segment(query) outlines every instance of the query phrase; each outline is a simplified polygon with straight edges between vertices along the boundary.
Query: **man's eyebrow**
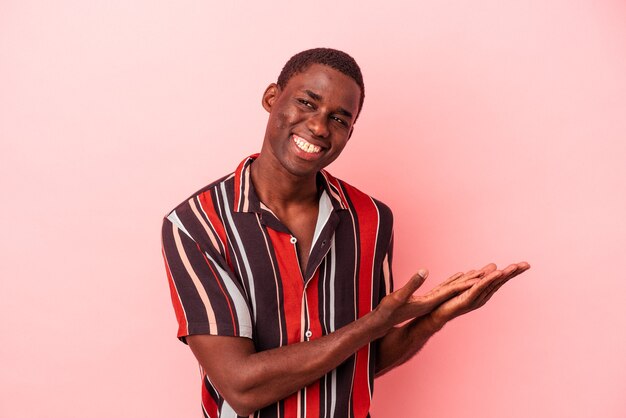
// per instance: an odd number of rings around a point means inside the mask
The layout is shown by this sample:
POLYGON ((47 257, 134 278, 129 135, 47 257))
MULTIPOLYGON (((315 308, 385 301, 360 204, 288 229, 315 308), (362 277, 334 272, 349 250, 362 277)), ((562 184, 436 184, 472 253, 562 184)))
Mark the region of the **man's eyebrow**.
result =
POLYGON ((352 113, 348 111, 343 108, 339 107, 341 108, 338 108, 337 113, 338 113, 347 117, 351 118, 353 117, 352 113))
POLYGON ((318 94, 313 92, 313 91, 306 89, 308 90, 305 90, 308 96, 315 100, 321 101, 323 97, 318 94))
MULTIPOLYGON (((320 95, 310 90, 306 89, 305 92, 309 97, 313 99, 318 101, 322 101, 323 97, 320 95)), ((351 118, 353 117, 353 114, 347 110, 341 107, 339 107, 336 113, 338 113, 344 116, 351 118)))

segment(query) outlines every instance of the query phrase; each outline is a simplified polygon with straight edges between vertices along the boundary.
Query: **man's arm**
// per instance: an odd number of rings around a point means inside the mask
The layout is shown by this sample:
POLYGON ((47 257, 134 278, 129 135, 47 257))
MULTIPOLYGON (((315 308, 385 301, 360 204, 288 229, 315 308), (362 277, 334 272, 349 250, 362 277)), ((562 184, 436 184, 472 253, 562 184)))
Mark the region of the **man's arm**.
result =
POLYGON ((512 264, 502 271, 498 271, 495 264, 489 264, 479 271, 484 273, 484 278, 462 293, 448 300, 427 315, 415 318, 404 326, 393 328, 382 338, 378 342, 378 349, 376 365, 376 377, 407 361, 415 355, 435 333, 441 329, 450 320, 483 306, 501 286, 509 280, 529 269, 530 265, 525 262, 512 264))
POLYGON ((408 320, 426 315, 445 302, 470 288, 483 277, 484 271, 474 271, 455 275, 423 296, 412 296, 424 280, 427 272, 423 271, 414 276, 404 287, 386 296, 374 311, 332 333, 311 341, 298 343, 256 353, 252 340, 245 338, 204 335, 191 335, 187 337, 187 342, 210 379, 220 393, 239 415, 247 416, 252 412, 286 397, 316 380, 338 366, 361 347, 385 335, 391 328, 408 320))

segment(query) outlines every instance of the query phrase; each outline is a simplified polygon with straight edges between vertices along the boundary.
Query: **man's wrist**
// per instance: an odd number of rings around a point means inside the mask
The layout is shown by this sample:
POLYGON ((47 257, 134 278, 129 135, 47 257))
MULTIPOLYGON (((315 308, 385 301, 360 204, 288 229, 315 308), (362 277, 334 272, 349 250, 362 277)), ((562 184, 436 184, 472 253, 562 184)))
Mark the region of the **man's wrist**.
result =
POLYGON ((377 308, 368 313, 364 318, 367 322, 370 329, 371 335, 374 335, 376 339, 380 338, 386 335, 393 326, 389 325, 388 317, 382 312, 377 308))

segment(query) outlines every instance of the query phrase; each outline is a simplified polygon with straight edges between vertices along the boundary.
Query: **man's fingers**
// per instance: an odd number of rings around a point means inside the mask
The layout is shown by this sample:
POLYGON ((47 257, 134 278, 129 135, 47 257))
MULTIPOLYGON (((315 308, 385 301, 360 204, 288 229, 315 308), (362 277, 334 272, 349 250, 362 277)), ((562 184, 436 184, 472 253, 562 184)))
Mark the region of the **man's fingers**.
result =
POLYGON ((470 295, 471 299, 475 299, 477 297, 496 281, 503 276, 503 272, 499 270, 495 270, 485 276, 477 283, 470 289, 470 295))
POLYGON ((512 276, 502 280, 494 283, 486 289, 480 294, 476 300, 476 308, 477 308, 485 304, 500 288, 514 276, 512 276))
POLYGON ((482 306, 498 291, 500 287, 513 278, 529 269, 530 265, 524 261, 520 263, 512 264, 502 270, 497 270, 495 264, 489 264, 480 270, 485 276, 471 279, 459 279, 459 282, 470 283, 474 283, 471 287, 446 303, 439 308, 441 315, 450 319, 474 310, 482 306))
POLYGON ((507 279, 513 278, 514 277, 524 272, 530 268, 530 264, 523 262, 522 263, 512 264, 505 269, 503 271, 503 275, 507 277, 507 279))
POLYGON ((440 284, 440 286, 443 286, 448 284, 458 279, 464 275, 464 273, 462 272, 458 272, 440 284))
POLYGON ((489 263, 482 268, 478 270, 471 270, 464 273, 460 272, 452 276, 440 284, 439 287, 442 287, 451 283, 458 280, 460 281, 464 281, 482 277, 491 273, 497 269, 497 265, 493 263, 489 263))
POLYGON ((489 283, 485 282, 476 296, 477 307, 481 306, 489 300, 497 290, 507 282, 518 275, 529 269, 530 265, 524 262, 522 263, 512 264, 502 271, 502 274, 498 277, 489 277, 489 283))
POLYGON ((466 282, 469 280, 478 278, 484 276, 484 272, 481 270, 471 270, 465 273, 461 272, 457 273, 449 278, 438 286, 438 288, 441 288, 452 283, 456 281, 461 282, 466 282))
POLYGON ((517 264, 511 264, 504 269, 502 270, 503 274, 503 276, 509 276, 517 271, 519 268, 517 264))
POLYGON ((491 273, 497 269, 497 267, 495 263, 489 263, 486 265, 481 269, 485 274, 486 275, 491 273))

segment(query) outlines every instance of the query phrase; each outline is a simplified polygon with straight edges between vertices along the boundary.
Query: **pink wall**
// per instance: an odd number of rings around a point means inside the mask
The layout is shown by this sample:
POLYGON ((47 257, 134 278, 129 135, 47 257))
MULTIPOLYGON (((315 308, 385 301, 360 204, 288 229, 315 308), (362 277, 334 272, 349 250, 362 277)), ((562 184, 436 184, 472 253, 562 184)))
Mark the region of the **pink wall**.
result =
POLYGON ((388 203, 396 214, 396 279, 399 286, 419 267, 431 268, 427 288, 454 272, 493 262, 530 261, 534 269, 502 289, 486 307, 447 326, 407 365, 377 381, 373 411, 375 417, 626 417, 626 281, 623 269, 626 240, 626 27, 623 1, 522 1, 480 0, 469 2, 377 2, 249 3, 236 2, 72 1, 4 1, 0 5, 0 188, 2 192, 1 277, 0 417, 199 417, 199 377, 191 352, 174 338, 176 328, 160 254, 160 220, 167 210, 198 188, 233 169, 243 156, 259 150, 266 116, 260 105, 260 94, 292 53, 313 46, 331 46, 347 50, 360 62, 366 78, 367 100, 350 145, 331 171, 388 203))

